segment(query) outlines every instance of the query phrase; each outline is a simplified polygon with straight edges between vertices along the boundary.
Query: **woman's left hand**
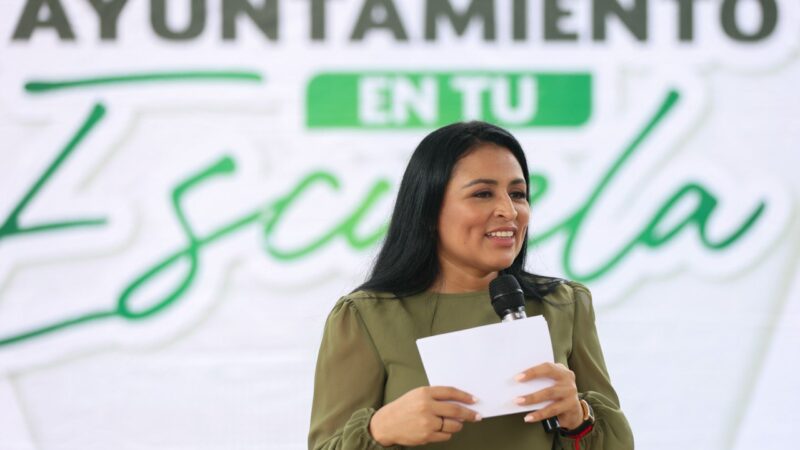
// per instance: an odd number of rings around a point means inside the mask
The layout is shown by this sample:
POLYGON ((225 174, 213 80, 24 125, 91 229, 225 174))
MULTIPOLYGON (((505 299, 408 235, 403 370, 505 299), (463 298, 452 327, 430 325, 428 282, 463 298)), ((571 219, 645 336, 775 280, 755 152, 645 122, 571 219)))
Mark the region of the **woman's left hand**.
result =
POLYGON ((537 422, 552 417, 557 416, 560 426, 566 429, 575 429, 583 422, 583 411, 578 396, 574 373, 562 364, 544 363, 528 369, 516 376, 516 381, 523 382, 544 377, 553 379, 556 383, 549 387, 516 399, 516 403, 520 405, 527 405, 547 401, 553 402, 544 408, 527 414, 524 420, 528 422, 537 422))

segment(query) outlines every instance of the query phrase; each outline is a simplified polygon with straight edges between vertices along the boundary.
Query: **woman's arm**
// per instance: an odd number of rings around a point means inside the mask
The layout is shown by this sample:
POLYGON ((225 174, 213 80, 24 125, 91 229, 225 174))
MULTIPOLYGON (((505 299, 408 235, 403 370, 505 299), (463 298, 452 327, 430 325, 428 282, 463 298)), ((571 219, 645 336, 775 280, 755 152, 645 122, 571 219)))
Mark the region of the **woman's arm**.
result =
POLYGON ((385 379, 385 370, 367 330, 353 302, 345 297, 336 304, 327 319, 317 360, 309 437, 309 450, 345 450, 384 449, 369 434, 369 424, 373 414, 382 404, 385 379))
POLYGON ((591 431, 578 439, 563 436, 559 437, 560 444, 564 449, 599 450, 626 450, 634 448, 633 437, 629 424, 620 408, 618 397, 610 382, 595 325, 595 316, 590 293, 586 287, 578 283, 570 282, 575 301, 575 311, 573 333, 573 348, 568 360, 569 367, 575 374, 575 380, 580 397, 586 400, 592 408, 595 416, 595 423, 591 431))
POLYGON ((413 446, 449 440, 453 434, 461 430, 465 421, 473 422, 481 420, 476 412, 462 406, 475 403, 470 394, 451 387, 437 386, 412 389, 393 401, 384 405, 385 368, 370 333, 353 301, 346 298, 337 303, 327 321, 318 358, 309 437, 309 449, 323 449, 353 450, 370 449, 401 448, 394 445, 413 446))

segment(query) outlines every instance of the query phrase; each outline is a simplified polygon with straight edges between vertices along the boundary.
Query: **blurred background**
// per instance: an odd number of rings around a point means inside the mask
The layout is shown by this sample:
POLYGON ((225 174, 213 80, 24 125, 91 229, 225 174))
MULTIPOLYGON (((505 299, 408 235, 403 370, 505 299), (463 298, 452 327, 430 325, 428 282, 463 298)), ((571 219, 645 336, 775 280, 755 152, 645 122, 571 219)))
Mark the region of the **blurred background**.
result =
POLYGON ((363 281, 386 227, 399 180, 414 146, 430 131, 453 121, 480 119, 508 127, 523 144, 531 167, 532 213, 529 270, 584 282, 593 291, 599 333, 613 382, 641 449, 743 449, 790 446, 800 393, 795 373, 800 365, 800 224, 796 215, 800 191, 800 2, 785 0, 3 0, 0 11, 0 449, 305 449, 316 354, 325 317, 336 300, 363 281))

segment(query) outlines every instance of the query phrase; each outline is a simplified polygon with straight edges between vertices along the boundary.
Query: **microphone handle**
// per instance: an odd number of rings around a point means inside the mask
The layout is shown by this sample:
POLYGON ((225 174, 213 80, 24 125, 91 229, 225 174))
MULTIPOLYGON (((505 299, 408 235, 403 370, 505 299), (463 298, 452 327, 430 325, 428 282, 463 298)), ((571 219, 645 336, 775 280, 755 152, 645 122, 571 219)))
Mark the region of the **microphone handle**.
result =
MULTIPOLYGON (((508 310, 501 320, 503 322, 508 322, 527 318, 526 312, 524 306, 519 308, 516 311, 512 310, 508 310)), ((553 417, 545 419, 541 422, 546 432, 551 433, 556 432, 560 426, 557 417, 553 417)))
POLYGON ((560 425, 558 421, 557 417, 551 417, 542 421, 542 424, 546 432, 551 433, 557 432, 558 428, 560 428, 560 425))
POLYGON ((526 312, 524 306, 516 310, 507 310, 504 316, 502 317, 501 322, 508 322, 527 318, 526 312))

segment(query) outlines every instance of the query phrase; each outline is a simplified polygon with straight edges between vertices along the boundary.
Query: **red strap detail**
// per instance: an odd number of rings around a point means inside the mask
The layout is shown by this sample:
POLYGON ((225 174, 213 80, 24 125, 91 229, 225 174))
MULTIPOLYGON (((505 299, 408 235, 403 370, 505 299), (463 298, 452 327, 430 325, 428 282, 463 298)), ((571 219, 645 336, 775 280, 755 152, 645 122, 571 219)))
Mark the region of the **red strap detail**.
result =
POLYGON ((575 448, 575 450, 581 450, 580 441, 580 440, 592 431, 593 427, 593 425, 591 425, 585 429, 578 434, 573 436, 567 436, 570 438, 574 440, 575 448))

